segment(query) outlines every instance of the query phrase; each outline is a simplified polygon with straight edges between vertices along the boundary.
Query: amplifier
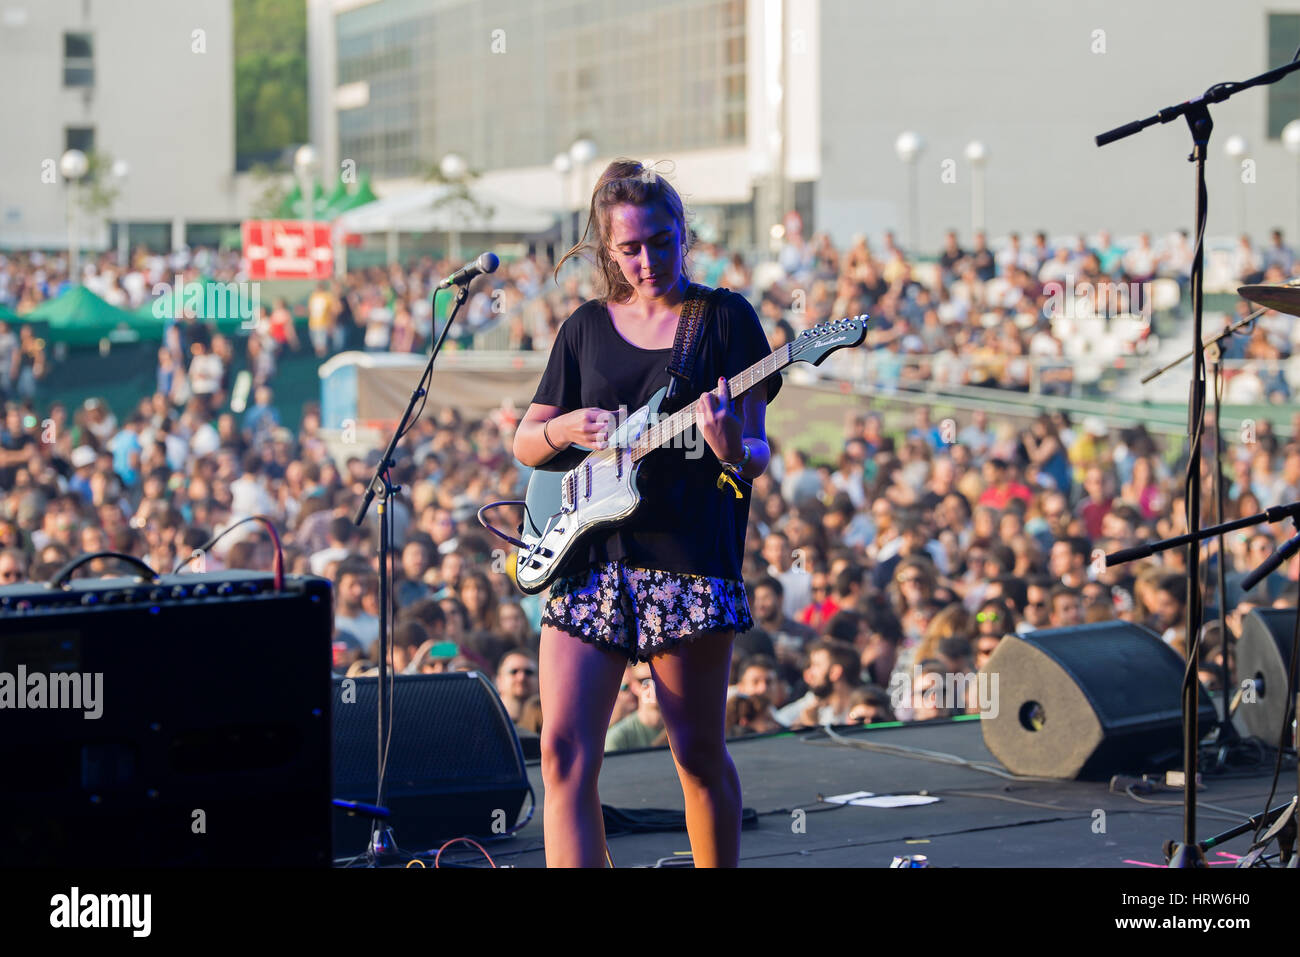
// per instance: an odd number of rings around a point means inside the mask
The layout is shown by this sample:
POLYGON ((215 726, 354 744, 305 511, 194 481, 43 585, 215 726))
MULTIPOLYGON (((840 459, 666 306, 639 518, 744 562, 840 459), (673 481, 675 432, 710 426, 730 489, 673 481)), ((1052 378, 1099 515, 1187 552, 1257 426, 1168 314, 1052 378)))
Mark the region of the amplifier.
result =
POLYGON ((287 576, 280 592, 267 573, 227 571, 162 577, 154 584, 135 578, 77 579, 60 589, 28 584, 0 588, 0 866, 328 866, 331 860, 331 585, 325 578, 287 576))

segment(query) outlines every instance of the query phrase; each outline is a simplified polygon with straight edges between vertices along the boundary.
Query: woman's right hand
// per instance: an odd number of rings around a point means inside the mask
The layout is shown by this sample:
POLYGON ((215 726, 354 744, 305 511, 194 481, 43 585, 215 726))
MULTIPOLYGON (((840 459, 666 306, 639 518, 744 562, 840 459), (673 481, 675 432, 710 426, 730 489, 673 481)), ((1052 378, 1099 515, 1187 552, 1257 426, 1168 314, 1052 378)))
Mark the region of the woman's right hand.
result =
POLYGON ((562 437, 564 441, 597 450, 606 448, 617 423, 617 417, 614 413, 597 408, 583 408, 557 416, 553 419, 549 429, 553 441, 557 441, 562 437))

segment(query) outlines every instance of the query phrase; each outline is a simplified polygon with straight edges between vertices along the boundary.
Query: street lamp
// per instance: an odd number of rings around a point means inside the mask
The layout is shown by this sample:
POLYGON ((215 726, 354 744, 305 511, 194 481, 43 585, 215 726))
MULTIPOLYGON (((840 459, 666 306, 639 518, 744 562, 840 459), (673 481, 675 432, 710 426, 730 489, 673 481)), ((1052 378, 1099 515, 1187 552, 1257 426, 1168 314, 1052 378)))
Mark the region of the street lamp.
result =
POLYGON ((983 143, 974 139, 965 146, 964 156, 972 168, 972 233, 985 229, 984 168, 987 162, 987 149, 983 143))
POLYGON ((919 240, 919 205, 917 175, 917 160, 924 147, 924 140, 916 132, 906 131, 898 136, 895 142, 895 150, 899 160, 908 168, 909 222, 908 243, 915 255, 919 240))
MULTIPOLYGON (((439 164, 439 170, 444 180, 459 185, 468 173, 468 163, 458 154, 453 152, 444 155, 439 164)), ((461 253, 458 231, 449 228, 449 258, 454 261, 460 261, 461 253)))
POLYGON ((297 149, 294 155, 294 169, 299 182, 303 200, 303 214, 301 218, 306 222, 314 220, 314 179, 318 156, 316 149, 311 144, 304 144, 297 149))
POLYGON ((560 206, 562 213, 560 221, 560 244, 562 249, 561 256, 573 245, 568 238, 569 230, 571 186, 570 175, 574 165, 568 152, 558 152, 553 159, 552 166, 559 178, 561 202, 560 206))
MULTIPOLYGON (((578 179, 579 189, 585 188, 587 181, 587 167, 596 157, 598 150, 593 140, 584 137, 577 140, 572 144, 569 150, 569 155, 578 179)), ((582 223, 578 222, 578 234, 580 238, 583 234, 582 223)))
POLYGON ((1246 203, 1245 184, 1240 175, 1240 161, 1247 154, 1249 147, 1245 138, 1239 135, 1232 135, 1225 141, 1224 148, 1226 155, 1233 161, 1234 169, 1234 175, 1239 181, 1237 188, 1237 232, 1240 236, 1245 232, 1246 214, 1246 203))
MULTIPOLYGON (((124 216, 118 223, 118 258, 119 266, 124 269, 128 266, 129 254, 129 247, 128 224, 124 216)), ((114 179, 121 186, 129 176, 130 168, 126 160, 118 159, 112 163, 111 172, 114 179)))
MULTIPOLYGON (((1281 138, 1284 146, 1298 161, 1298 170, 1300 170, 1300 119, 1290 121, 1284 126, 1281 132, 1281 138)), ((1300 182, 1298 180, 1296 198, 1297 222, 1298 223, 1297 236, 1300 236, 1300 182)))
POLYGON ((88 172, 89 163, 85 153, 77 149, 68 149, 61 157, 59 163, 60 173, 69 183, 67 215, 68 223, 69 263, 68 276, 70 283, 79 284, 80 280, 79 255, 79 243, 77 217, 77 197, 76 193, 79 182, 88 172))

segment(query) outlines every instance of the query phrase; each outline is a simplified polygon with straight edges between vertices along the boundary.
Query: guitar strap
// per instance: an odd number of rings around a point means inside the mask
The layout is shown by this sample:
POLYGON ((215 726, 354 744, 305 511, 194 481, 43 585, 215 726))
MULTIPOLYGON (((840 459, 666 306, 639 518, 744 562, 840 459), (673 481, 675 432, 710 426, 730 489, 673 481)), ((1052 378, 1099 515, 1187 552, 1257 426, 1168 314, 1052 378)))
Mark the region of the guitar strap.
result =
MULTIPOLYGON (((681 390, 691 388, 695 361, 704 333, 720 299, 728 290, 721 286, 706 294, 705 287, 692 283, 686 291, 668 370, 671 379, 667 394, 669 399, 678 395, 681 390)), ((724 468, 717 479, 717 489, 724 490, 728 485, 738 500, 744 495, 730 473, 724 468)))
POLYGON ((704 333, 715 310, 716 303, 727 290, 721 287, 710 292, 702 285, 691 283, 686 290, 675 338, 673 349, 667 369, 670 379, 667 398, 676 398, 683 389, 688 389, 692 383, 695 362, 704 333))

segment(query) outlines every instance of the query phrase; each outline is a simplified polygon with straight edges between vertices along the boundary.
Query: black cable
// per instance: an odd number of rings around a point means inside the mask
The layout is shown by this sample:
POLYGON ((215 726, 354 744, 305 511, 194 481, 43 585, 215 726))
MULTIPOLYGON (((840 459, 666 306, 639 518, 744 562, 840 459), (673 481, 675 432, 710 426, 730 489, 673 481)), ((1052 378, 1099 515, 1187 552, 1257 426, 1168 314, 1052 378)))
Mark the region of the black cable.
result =
POLYGON ((120 560, 148 573, 149 580, 156 582, 159 577, 158 573, 144 561, 134 556, 120 552, 107 550, 88 554, 84 554, 68 562, 55 573, 48 584, 49 589, 63 587, 68 579, 75 570, 83 565, 100 558, 120 560))
MULTIPOLYGON (((1196 346, 1193 351, 1193 374, 1190 411, 1192 425, 1184 485, 1184 509, 1187 531, 1201 527, 1199 486, 1206 396, 1206 382, 1204 350, 1199 324, 1196 329, 1196 346), (1192 507, 1194 497, 1197 505, 1195 514, 1192 507)), ((1181 690, 1181 699, 1185 706, 1190 696, 1193 702, 1189 714, 1185 714, 1184 749, 1190 749, 1189 735, 1191 726, 1199 720, 1199 695, 1192 695, 1193 684, 1200 685, 1196 664, 1199 658, 1203 613, 1200 553, 1201 543, 1189 543, 1189 553, 1195 548, 1197 573, 1194 579, 1191 574, 1192 554, 1188 558, 1188 572, 1187 617, 1199 622, 1194 634, 1187 634, 1185 640, 1186 665, 1181 690)), ((1195 274, 1199 262, 1200 281, 1193 284, 1193 315, 1203 308, 1204 241, 1208 214, 1208 195, 1203 176, 1198 178, 1198 201, 1199 213, 1193 257, 1193 270, 1195 274)), ((1195 780, 1184 782, 1185 787, 1194 789, 1185 792, 1185 828, 1194 812, 1195 780)), ((1203 151, 1208 147, 1208 137, 1206 143, 1196 143, 1193 157, 1204 165, 1203 151)), ((1207 98, 1211 91, 1231 84, 1219 84, 1207 91, 1207 98)), ((1195 755, 1199 769, 1199 748, 1195 755)))
POLYGON ((172 574, 177 574, 196 557, 207 552, 218 542, 236 528, 249 522, 257 521, 265 525, 272 539, 276 552, 274 568, 275 586, 277 591, 282 591, 284 573, 282 543, 273 522, 266 516, 256 515, 244 518, 234 523, 191 552, 189 556, 181 561, 174 567, 172 574))

